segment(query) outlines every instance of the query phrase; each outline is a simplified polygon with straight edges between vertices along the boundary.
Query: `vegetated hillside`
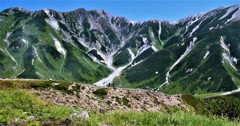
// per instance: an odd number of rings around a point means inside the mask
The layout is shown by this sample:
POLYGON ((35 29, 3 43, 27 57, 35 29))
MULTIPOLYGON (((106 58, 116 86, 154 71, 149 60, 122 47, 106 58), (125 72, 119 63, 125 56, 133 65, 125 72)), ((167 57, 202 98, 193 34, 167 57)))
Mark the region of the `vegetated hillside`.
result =
MULTIPOLYGON (((163 48, 139 64, 131 68, 126 69, 121 78, 124 86, 128 87, 155 88, 168 93, 179 93, 183 92, 195 94, 196 93, 215 92, 226 91, 236 89, 239 85, 239 63, 239 59, 234 61, 235 56, 239 55, 239 43, 240 26, 239 21, 233 22, 229 24, 223 18, 227 10, 217 9, 206 13, 192 16, 186 19, 180 20, 178 26, 180 27, 185 26, 179 33, 168 40, 163 46, 163 48)), ((239 11, 237 7, 236 10, 239 18, 239 11)), ((119 81, 117 77, 116 82, 119 81)))
POLYGON ((194 110, 195 106, 190 103, 196 99, 196 98, 186 95, 179 95, 171 96, 160 93, 152 92, 143 90, 115 89, 108 87, 103 88, 99 87, 75 83, 76 84, 60 81, 32 80, 19 80, 0 80, 0 125, 77 125, 88 125, 92 126, 119 125, 151 126, 160 125, 178 125, 183 126, 188 125, 195 126, 199 125, 224 126, 228 125, 235 126, 239 125, 238 120, 239 116, 230 121, 229 119, 217 118, 213 115, 207 115, 198 111, 194 110), (99 104, 102 108, 97 108, 99 104), (193 112, 196 111, 197 114, 193 112))
POLYGON ((239 120, 240 114, 240 100, 233 97, 231 95, 227 96, 217 96, 213 97, 205 98, 200 99, 188 94, 184 94, 183 96, 182 94, 182 98, 185 103, 188 104, 193 107, 196 112, 200 114, 208 115, 212 115, 220 117, 226 117, 232 120, 236 119, 239 120))
POLYGON ((234 97, 240 100, 240 92, 236 92, 238 93, 234 93, 227 96, 230 96, 234 97))
POLYGON ((10 8, 5 10, 0 13, 0 59, 0 76, 3 78, 31 78, 50 79, 72 81, 76 81, 98 85, 106 85, 113 81, 117 87, 124 87, 154 89, 156 91, 163 91, 169 93, 199 93, 229 91, 236 89, 240 86, 240 76, 239 72, 240 66, 240 43, 239 38, 240 30, 240 14, 239 5, 234 5, 229 7, 223 7, 204 13, 198 14, 184 18, 174 23, 172 22, 160 20, 153 20, 141 22, 136 22, 130 21, 122 17, 116 17, 104 11, 78 9, 70 12, 59 12, 49 9, 31 12, 21 8, 10 8))

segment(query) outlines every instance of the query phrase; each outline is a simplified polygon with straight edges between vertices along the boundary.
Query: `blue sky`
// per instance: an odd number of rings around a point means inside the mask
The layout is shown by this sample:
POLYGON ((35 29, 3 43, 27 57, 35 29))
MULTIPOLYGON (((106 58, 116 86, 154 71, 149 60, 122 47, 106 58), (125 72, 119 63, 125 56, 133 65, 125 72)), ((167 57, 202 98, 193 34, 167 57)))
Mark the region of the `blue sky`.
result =
POLYGON ((153 19, 158 19, 175 21, 181 18, 202 12, 205 12, 216 8, 222 6, 227 6, 236 4, 240 4, 240 0, 0 0, 0 11, 10 7, 21 7, 33 11, 40 10, 46 8, 48 8, 63 12, 68 11, 74 10, 80 8, 84 8, 88 10, 96 9, 99 10, 104 10, 109 12, 115 16, 124 16, 130 20, 137 21, 143 21, 153 19))

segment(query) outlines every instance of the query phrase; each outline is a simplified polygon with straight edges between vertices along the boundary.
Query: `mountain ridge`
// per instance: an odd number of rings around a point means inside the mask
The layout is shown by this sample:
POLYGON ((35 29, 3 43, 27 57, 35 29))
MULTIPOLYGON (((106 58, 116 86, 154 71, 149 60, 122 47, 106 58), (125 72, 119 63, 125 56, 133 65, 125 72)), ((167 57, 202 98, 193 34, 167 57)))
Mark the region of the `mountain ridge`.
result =
POLYGON ((222 8, 218 8, 208 12, 191 16, 181 19, 177 23, 173 23, 163 20, 153 20, 135 23, 123 17, 116 17, 104 11, 87 11, 83 9, 67 12, 59 12, 47 9, 33 12, 17 8, 10 8, 5 10, 0 13, 0 25, 4 26, 1 30, 0 39, 3 43, 0 43, 0 57, 4 59, 0 64, 1 71, 0 72, 3 78, 13 77, 30 78, 55 79, 73 81, 79 81, 87 83, 95 83, 95 85, 106 85, 113 81, 118 87, 154 88, 158 90, 169 92, 188 92, 192 93, 207 90, 207 92, 224 91, 235 90, 239 85, 239 72, 240 65, 239 47, 238 31, 240 15, 239 5, 222 8), (187 88, 181 88, 188 82, 187 88), (203 56, 203 61, 198 58, 203 56), (209 69, 208 74, 203 74, 209 69), (218 81, 219 77, 224 79, 218 81), (165 83, 168 85, 162 87, 165 83))
MULTIPOLYGON (((177 22, 187 18, 201 14, 206 14, 207 12, 211 12, 211 11, 224 9, 232 7, 238 7, 239 5, 240 4, 236 4, 232 5, 226 6, 221 6, 217 8, 209 10, 209 11, 204 12, 200 12, 196 14, 194 14, 187 16, 181 18, 177 20, 173 20, 161 19, 152 19, 141 21, 137 21, 136 19, 136 21, 125 18, 127 17, 121 16, 113 16, 115 17, 124 18, 128 20, 129 21, 140 23, 144 22, 153 21, 162 21, 175 22, 173 23, 174 25, 176 21, 177 22)), ((87 12, 94 11, 95 11, 107 13, 110 15, 114 15, 110 13, 112 12, 109 12, 102 9, 98 10, 99 9, 92 9, 88 10, 84 8, 79 8, 68 11, 60 11, 48 8, 41 9, 39 10, 31 11, 22 7, 21 7, 15 6, 17 7, 13 7, 7 8, 2 10, 1 13, 8 10, 14 9, 23 10, 27 12, 31 12, 31 13, 40 11, 48 9, 46 10, 50 10, 61 13, 66 13, 73 12, 78 10, 89 11, 87 12)))

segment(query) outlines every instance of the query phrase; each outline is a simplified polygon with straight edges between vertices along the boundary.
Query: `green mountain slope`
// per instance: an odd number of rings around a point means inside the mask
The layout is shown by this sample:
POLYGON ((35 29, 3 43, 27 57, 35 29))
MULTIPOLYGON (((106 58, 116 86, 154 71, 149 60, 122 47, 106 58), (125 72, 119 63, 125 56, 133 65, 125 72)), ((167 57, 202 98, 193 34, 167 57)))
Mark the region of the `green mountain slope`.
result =
POLYGON ((222 7, 208 12, 187 17, 180 20, 175 23, 161 20, 153 20, 141 22, 133 22, 128 20, 123 17, 116 17, 104 11, 77 9, 69 12, 58 12, 48 9, 32 12, 26 10, 21 8, 10 8, 5 10, 0 13, 0 77, 5 78, 32 78, 74 81, 84 82, 101 86, 113 82, 120 87, 143 88, 170 93, 194 93, 219 92, 230 91, 236 89, 240 86, 240 76, 239 72, 240 68, 240 15, 239 5, 235 5, 228 7, 222 7))

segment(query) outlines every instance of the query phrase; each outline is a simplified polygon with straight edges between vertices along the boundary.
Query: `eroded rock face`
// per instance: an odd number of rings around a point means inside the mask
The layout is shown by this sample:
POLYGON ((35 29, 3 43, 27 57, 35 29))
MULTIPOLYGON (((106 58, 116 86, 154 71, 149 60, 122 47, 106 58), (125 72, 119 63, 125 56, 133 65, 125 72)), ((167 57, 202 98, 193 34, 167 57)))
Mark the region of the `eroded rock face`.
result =
POLYGON ((119 88, 115 89, 107 87, 98 87, 89 85, 85 85, 81 84, 79 91, 79 92, 76 93, 71 95, 64 93, 63 92, 51 89, 47 90, 30 90, 34 93, 38 95, 41 99, 49 101, 58 104, 62 105, 66 105, 74 107, 79 107, 88 110, 95 110, 100 112, 103 113, 110 110, 123 110, 130 111, 128 110, 141 111, 156 111, 172 107, 186 108, 184 104, 181 101, 181 96, 179 95, 167 95, 162 93, 158 93, 145 90, 131 89, 125 89, 119 88), (102 90, 107 92, 103 93, 97 90, 102 90))

